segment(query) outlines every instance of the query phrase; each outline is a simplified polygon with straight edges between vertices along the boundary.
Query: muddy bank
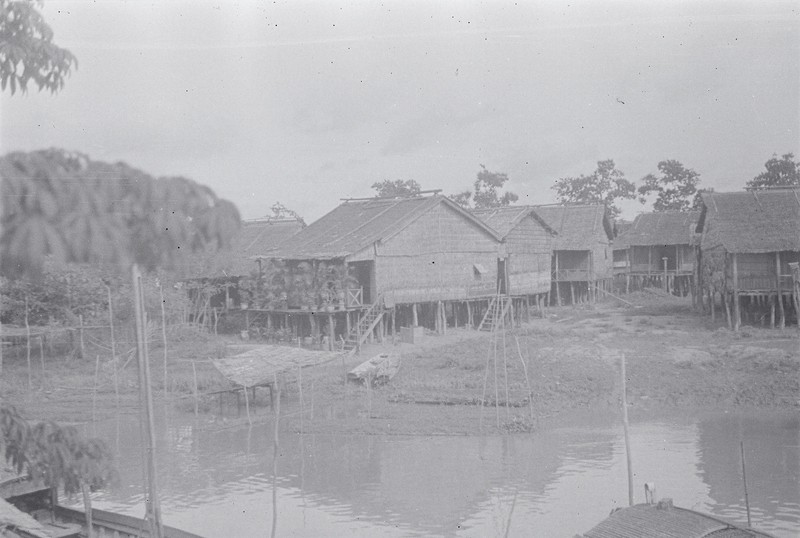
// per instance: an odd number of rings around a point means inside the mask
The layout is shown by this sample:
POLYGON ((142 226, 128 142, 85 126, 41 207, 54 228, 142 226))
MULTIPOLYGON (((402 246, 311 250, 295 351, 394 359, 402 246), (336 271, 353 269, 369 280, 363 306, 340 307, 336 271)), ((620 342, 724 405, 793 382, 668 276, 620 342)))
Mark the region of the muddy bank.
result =
MULTIPOLYGON (((800 339, 795 329, 778 330, 744 327, 738 334, 713 325, 693 312, 686 301, 673 301, 630 308, 608 303, 596 307, 551 309, 546 319, 536 319, 516 329, 498 335, 451 329, 446 336, 427 335, 419 345, 397 344, 367 347, 360 356, 302 372, 302 392, 296 375, 287 375, 282 392, 282 428, 292 431, 382 434, 454 435, 498 431, 529 431, 544 417, 552 417, 569 410, 618 406, 619 399, 619 357, 624 354, 627 362, 628 398, 633 412, 667 408, 738 408, 793 409, 800 407, 800 339), (345 370, 379 352, 390 348, 403 354, 403 366, 391 383, 374 389, 343 382, 345 370)), ((27 388, 27 369, 24 357, 6 361, 1 385, 4 399, 20 405, 29 417, 81 422, 105 418, 116 413, 116 396, 109 372, 91 361, 47 361, 42 379, 34 375, 30 392, 27 388)), ((209 361, 224 352, 224 340, 196 336, 177 343, 172 347, 166 394, 158 348, 151 350, 155 395, 168 405, 190 413, 194 411, 192 359, 195 363, 201 394, 227 387, 209 361)), ((212 425, 247 420, 229 399, 219 408, 219 396, 204 396, 199 401, 200 418, 212 425)), ((136 378, 131 363, 120 373, 120 408, 127 413, 136 412, 136 378)), ((255 421, 272 420, 267 397, 249 403, 255 421)))

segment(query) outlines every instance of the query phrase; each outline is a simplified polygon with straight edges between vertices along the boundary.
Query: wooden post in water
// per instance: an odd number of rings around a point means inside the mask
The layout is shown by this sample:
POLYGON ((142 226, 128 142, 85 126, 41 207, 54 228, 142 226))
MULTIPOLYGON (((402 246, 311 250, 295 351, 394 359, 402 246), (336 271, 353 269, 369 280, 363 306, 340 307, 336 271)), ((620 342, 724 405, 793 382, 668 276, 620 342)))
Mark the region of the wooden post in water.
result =
POLYGON ((779 328, 784 330, 785 326, 785 311, 783 303, 783 297, 780 278, 781 268, 780 253, 776 251, 776 290, 777 302, 779 318, 779 328))
POLYGON ((743 441, 740 441, 740 449, 742 465, 742 471, 744 490, 746 510, 747 515, 748 527, 752 527, 747 485, 746 472, 745 454, 743 445, 743 441))
POLYGON ((137 352, 140 392, 140 406, 142 425, 141 429, 146 459, 146 472, 145 499, 147 519, 150 531, 150 536, 154 538, 163 538, 163 528, 158 498, 156 478, 155 447, 155 432, 153 406, 150 383, 149 366, 145 332, 146 327, 143 292, 141 282, 141 274, 136 263, 132 267, 132 276, 136 324, 137 352))
POLYGON ((734 318, 733 319, 734 331, 738 331, 740 327, 741 323, 740 303, 739 290, 738 272, 737 253, 732 253, 733 275, 733 314, 734 318))
POLYGON ((634 502, 632 460, 630 444, 628 415, 627 411, 626 380, 626 366, 625 353, 620 354, 621 376, 621 396, 622 412, 626 455, 628 486, 628 492, 629 506, 633 506, 634 502))

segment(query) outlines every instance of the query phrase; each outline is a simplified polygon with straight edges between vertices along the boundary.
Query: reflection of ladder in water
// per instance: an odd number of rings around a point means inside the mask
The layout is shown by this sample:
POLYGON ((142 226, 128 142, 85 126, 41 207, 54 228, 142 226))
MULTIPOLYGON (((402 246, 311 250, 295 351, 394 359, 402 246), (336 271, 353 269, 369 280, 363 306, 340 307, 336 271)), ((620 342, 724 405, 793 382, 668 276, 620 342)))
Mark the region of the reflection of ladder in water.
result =
POLYGON ((385 311, 383 304, 383 299, 380 295, 377 300, 361 315, 358 322, 351 330, 344 342, 343 350, 350 353, 354 353, 367 339, 379 322, 385 311))
POLYGON ((507 317, 511 317, 512 300, 510 296, 497 294, 490 302, 486 312, 478 328, 479 331, 484 331, 493 332, 498 328, 505 328, 506 324, 505 322, 507 317))

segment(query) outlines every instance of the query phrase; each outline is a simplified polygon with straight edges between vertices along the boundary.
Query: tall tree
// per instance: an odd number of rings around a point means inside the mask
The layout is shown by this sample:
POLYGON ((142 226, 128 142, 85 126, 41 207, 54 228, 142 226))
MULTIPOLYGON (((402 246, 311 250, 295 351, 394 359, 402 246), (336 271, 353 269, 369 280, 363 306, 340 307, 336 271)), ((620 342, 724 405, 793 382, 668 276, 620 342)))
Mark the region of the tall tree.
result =
POLYGON ((13 95, 18 89, 25 93, 30 81, 34 82, 40 91, 46 89, 53 93, 63 88, 64 81, 69 75, 73 66, 77 69, 77 60, 73 54, 53 43, 53 32, 37 8, 41 8, 42 0, 0 0, 0 85, 4 91, 7 87, 13 95))
POLYGON ((621 212, 615 205, 615 201, 621 199, 635 199, 635 187, 634 183, 626 179, 623 172, 617 169, 613 160, 609 159, 602 161, 598 161, 596 170, 588 176, 582 175, 575 177, 566 177, 558 179, 552 187, 556 192, 557 197, 560 202, 566 204, 605 204, 615 217, 621 212))
POLYGON ((793 153, 788 153, 783 155, 780 160, 776 154, 765 163, 766 170, 751 180, 746 185, 748 189, 761 189, 769 187, 792 186, 800 186, 800 162, 795 162, 793 153))
POLYGON ((476 209, 507 206, 518 200, 518 195, 509 191, 500 194, 500 190, 509 179, 507 174, 498 172, 491 172, 482 164, 480 164, 481 169, 478 173, 475 181, 473 185, 474 191, 465 191, 449 196, 449 198, 464 208, 468 208, 473 204, 476 209))
POLYGON ((421 187, 419 183, 412 179, 404 180, 399 179, 395 180, 385 180, 381 182, 377 182, 372 184, 371 188, 377 192, 376 197, 383 198, 391 198, 415 196, 421 192, 421 187))
POLYGON ((658 175, 649 174, 642 178, 638 191, 640 196, 639 201, 643 204, 647 203, 647 196, 655 194, 656 198, 653 204, 654 211, 687 211, 691 208, 698 189, 697 188, 700 179, 700 175, 692 169, 687 168, 679 161, 670 159, 659 162, 657 166, 659 171, 658 175))
POLYGON ((123 163, 110 164, 92 161, 85 155, 52 149, 27 153, 12 153, 0 159, 2 214, 0 238, 0 274, 10 277, 39 274, 46 255, 63 262, 137 264, 149 269, 168 266, 185 254, 198 251, 209 245, 218 246, 230 241, 239 226, 239 213, 232 203, 217 198, 210 189, 185 178, 175 177, 156 179, 123 163))

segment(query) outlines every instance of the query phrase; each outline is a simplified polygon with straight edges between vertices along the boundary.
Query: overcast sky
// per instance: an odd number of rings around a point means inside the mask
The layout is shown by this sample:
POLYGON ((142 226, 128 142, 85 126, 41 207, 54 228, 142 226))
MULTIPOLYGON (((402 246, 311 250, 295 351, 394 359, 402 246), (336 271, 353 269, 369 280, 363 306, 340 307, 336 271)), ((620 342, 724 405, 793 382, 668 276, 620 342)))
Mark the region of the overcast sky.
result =
MULTIPOLYGON (((58 147, 79 151, 97 160, 124 161, 155 176, 183 175, 208 185, 238 206, 244 219, 266 215, 277 200, 313 221, 337 205, 340 198, 372 196, 371 183, 385 179, 416 179, 425 189, 441 188, 447 194, 471 188, 480 164, 509 175, 508 187, 525 203, 555 202, 551 184, 560 177, 592 173, 598 160, 612 158, 631 181, 655 171, 659 160, 677 159, 701 174, 701 186, 735 190, 761 171, 772 153, 800 152, 800 13, 797 2, 477 2, 268 2, 68 1, 46 0, 43 13, 55 32, 55 41, 78 56, 79 66, 60 93, 1 94, 0 142, 3 152, 58 147)), ((626 218, 643 209, 636 203, 624 205, 626 218)))

